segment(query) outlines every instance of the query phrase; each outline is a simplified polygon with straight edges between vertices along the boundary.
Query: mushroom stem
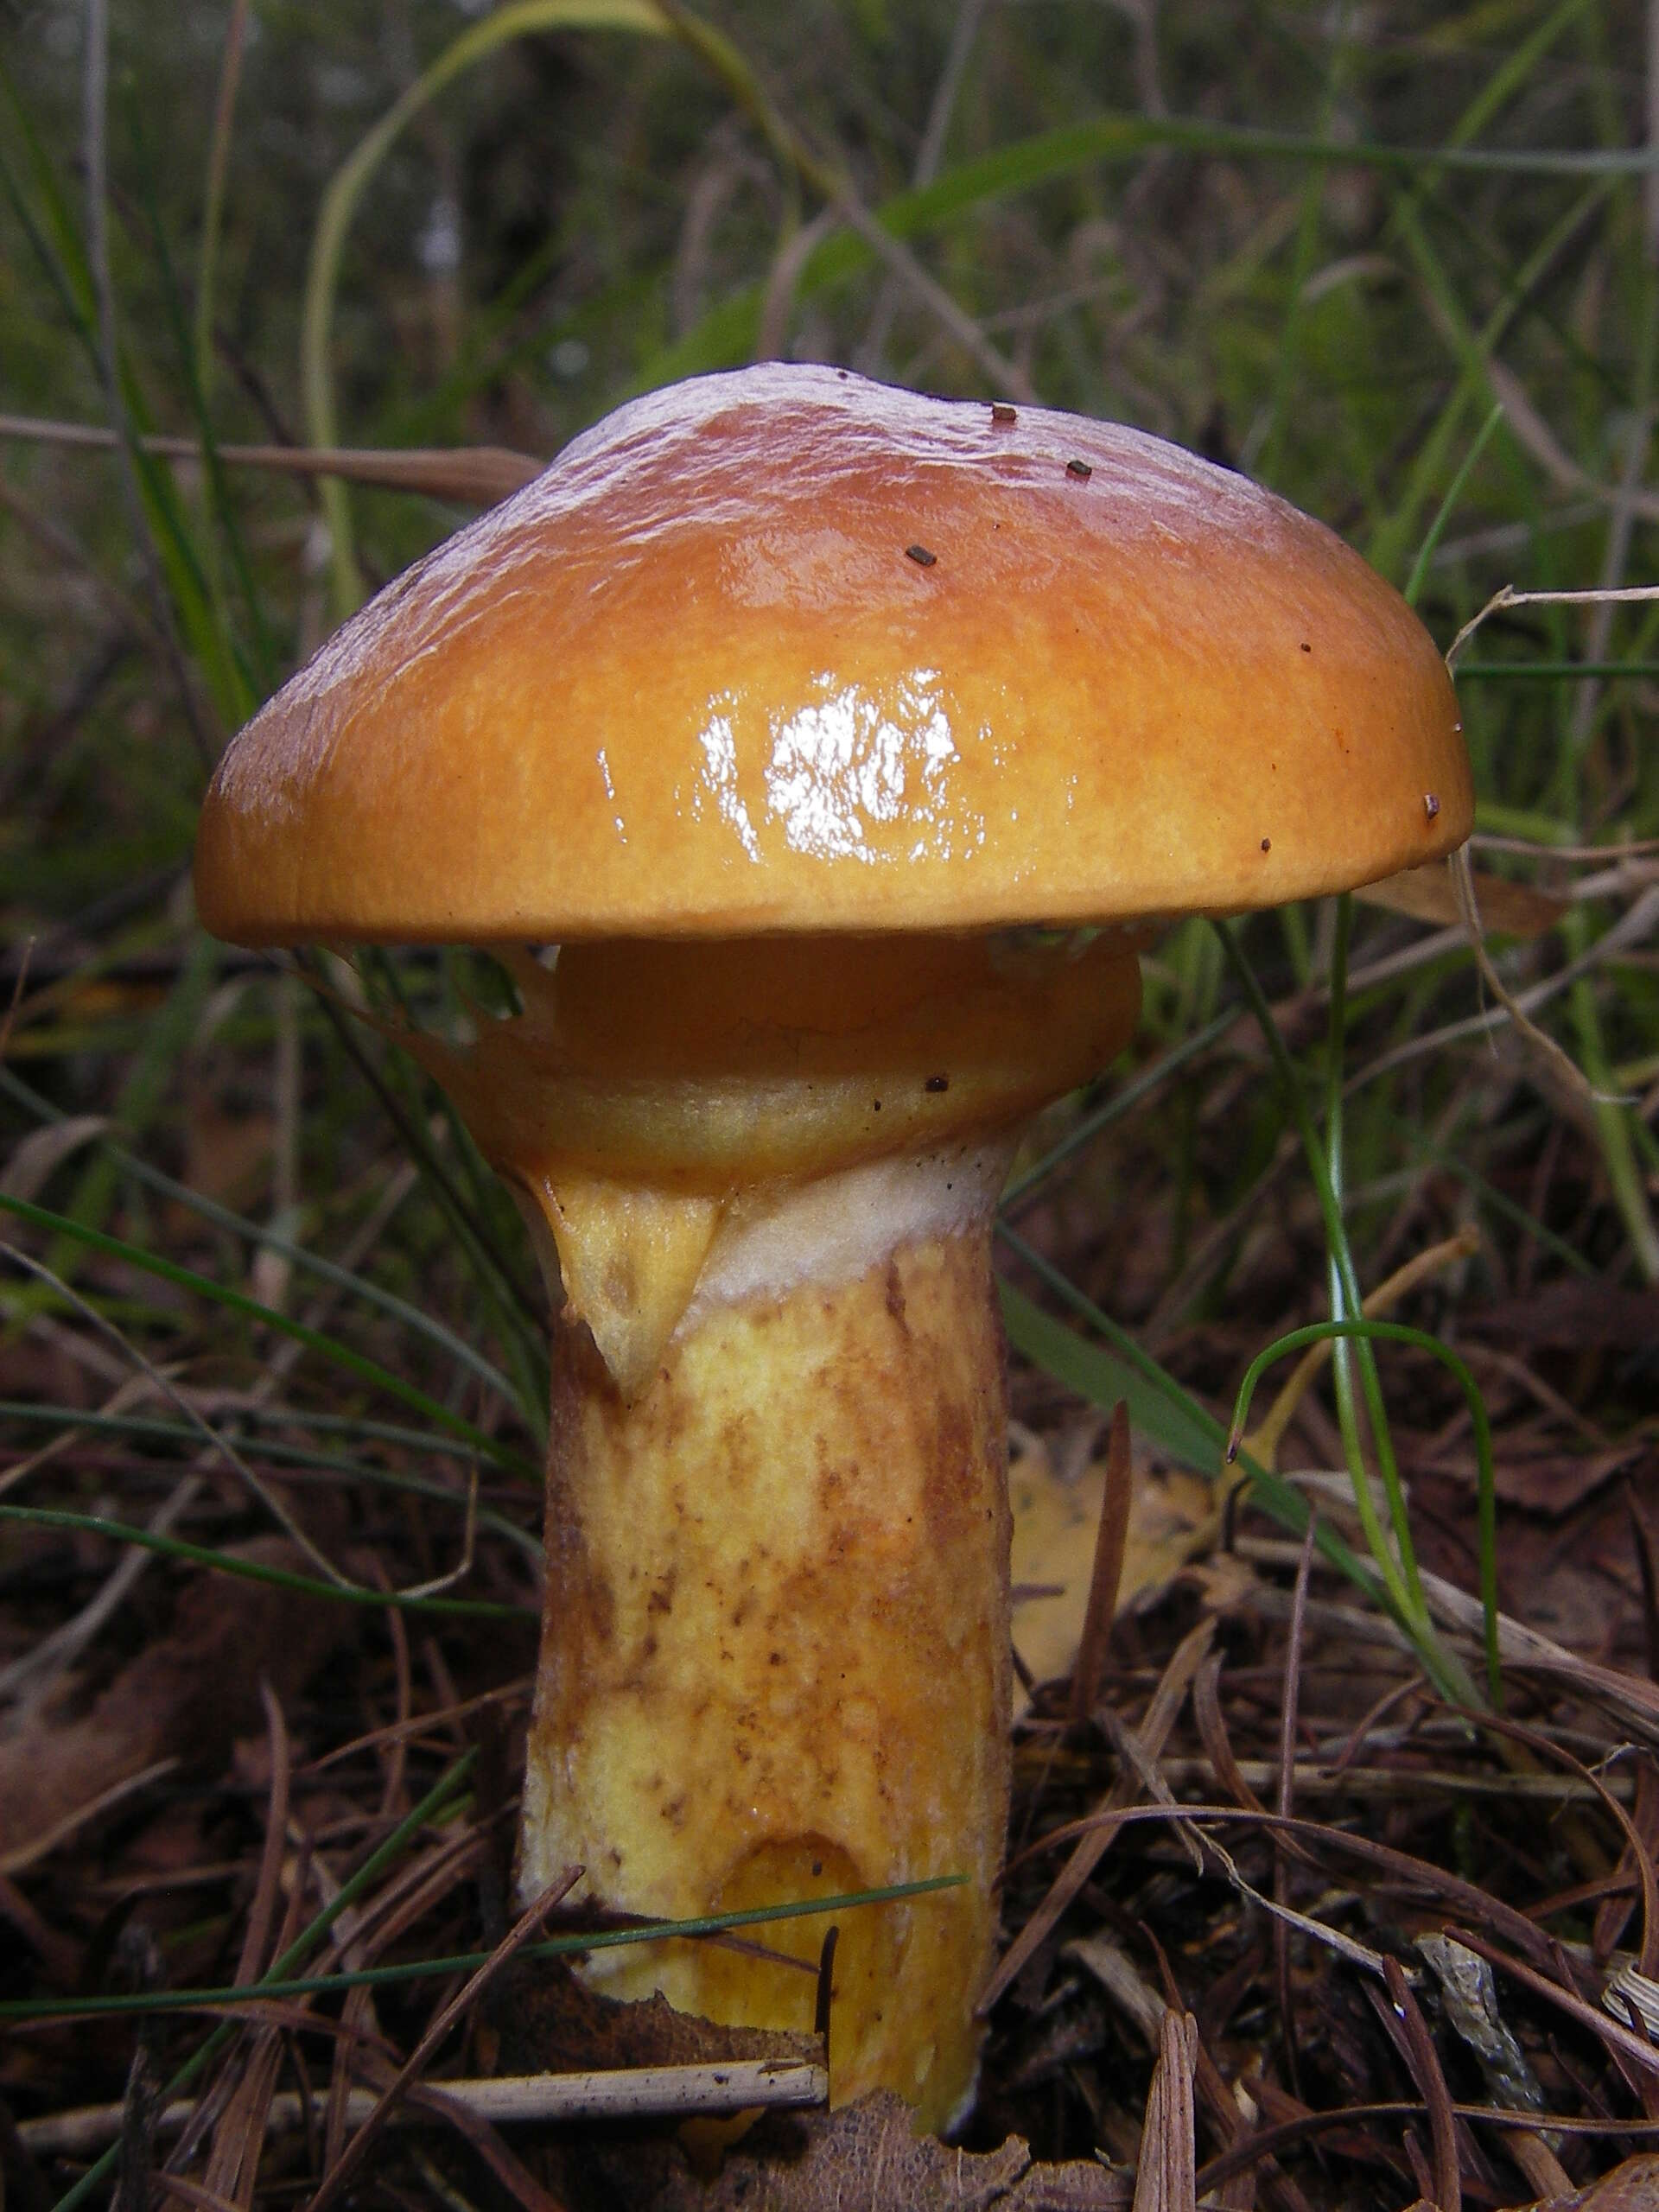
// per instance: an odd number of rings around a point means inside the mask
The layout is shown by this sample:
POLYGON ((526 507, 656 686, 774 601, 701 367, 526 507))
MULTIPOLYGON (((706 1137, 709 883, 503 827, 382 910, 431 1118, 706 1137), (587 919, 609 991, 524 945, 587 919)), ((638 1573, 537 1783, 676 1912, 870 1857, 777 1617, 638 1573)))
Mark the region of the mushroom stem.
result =
MULTIPOLYGON (((837 2101, 888 2086, 939 2127, 971 2097, 979 2038, 972 2008, 988 1963, 1008 1793, 1009 1618, 1004 1355, 988 1249, 991 1217, 1019 1132, 1035 1109, 1107 1062, 1132 1030, 1140 993, 1133 952, 1103 935, 569 946, 552 969, 516 960, 523 1014, 483 1028, 465 1054, 414 1039, 526 1206, 556 1299, 546 1528, 549 1583, 519 1846, 526 1895, 577 1863, 599 1907, 672 1920, 958 1872, 963 1887, 848 1914, 836 1956, 831 2088, 837 2101)), ((593 1954, 588 1978, 614 1995, 651 1995, 729 2024, 810 2028, 819 1928, 801 1921, 747 1948, 669 1938, 593 1954)))
MULTIPOLYGON (((971 2007, 989 1962, 992 1885, 1004 1843, 1008 1789, 1009 1590, 1003 1347, 989 1265, 988 1223, 1009 1147, 1001 1141, 978 1150, 881 1163, 825 1179, 734 1243, 639 1395, 626 1402, 581 1323, 557 1325, 548 1485, 549 1584, 520 1847, 520 1884, 531 1893, 570 1863, 584 1865, 595 1901, 628 1913, 676 1918, 959 1872, 963 1888, 844 1915, 834 1976, 834 2089, 837 2102, 885 2085, 914 2103, 921 2126, 943 2126, 971 2092, 979 2037, 971 2007), (787 1289, 741 1289, 767 1246, 812 1247, 815 1228, 869 1213, 873 1184, 918 1231, 849 1272, 845 1247, 831 1234, 787 1289)), ((666 1995, 677 2008, 725 2023, 810 2030, 821 1925, 807 1920, 763 1931, 787 1964, 710 1942, 662 1942, 594 1954, 588 1978, 613 1996, 666 1995)))

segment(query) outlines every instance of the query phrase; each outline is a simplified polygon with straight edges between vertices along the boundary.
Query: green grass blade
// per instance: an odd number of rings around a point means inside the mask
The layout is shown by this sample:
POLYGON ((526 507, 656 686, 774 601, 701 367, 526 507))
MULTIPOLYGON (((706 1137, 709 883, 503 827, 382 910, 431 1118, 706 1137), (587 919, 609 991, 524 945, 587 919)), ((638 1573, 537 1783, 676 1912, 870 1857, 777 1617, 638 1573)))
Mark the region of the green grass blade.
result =
MULTIPOLYGON (((48 1428, 60 1434, 87 1433, 125 1438, 137 1444, 156 1444, 193 1451, 203 1442, 200 1431, 188 1425, 149 1416, 111 1414, 18 1400, 0 1400, 0 1421, 48 1428)), ((468 1492, 426 1478, 397 1471, 361 1459, 314 1450, 262 1434, 255 1446, 261 1461, 327 1473, 348 1482, 424 1498, 464 1513, 469 1503, 468 1492)), ((531 1532, 496 1510, 482 1505, 476 1507, 476 1524, 514 1545, 538 1567, 543 1559, 542 1544, 531 1532)), ((473 1467, 481 1464, 476 1450, 414 1430, 393 1430, 397 1442, 429 1458, 436 1454, 458 1457, 473 1467)), ((253 1410, 237 1409, 230 1421, 238 1430, 257 1425, 253 1410)), ((368 1430, 385 1430, 390 1424, 349 1424, 368 1430)))
POLYGON ((0 1192, 0 1211, 37 1227, 61 1233, 99 1252, 209 1300, 290 1338, 410 1408, 451 1433, 469 1442, 493 1464, 537 1480, 539 1477, 519 1456, 411 1384, 324 1332, 314 1330, 239 1292, 104 1232, 86 1228, 63 1216, 0 1192))
POLYGON ((1149 1374, 1147 1356, 1115 1336, 1113 1349, 1090 1342, 1044 1312, 1014 1285, 999 1279, 998 1288, 1004 1325, 1010 1346, 1090 1403, 1109 1408, 1121 1399, 1127 1402, 1135 1430, 1174 1462, 1202 1473, 1213 1474, 1224 1434, 1218 1424, 1159 1370, 1156 1377, 1149 1374))
POLYGON ((540 1618, 539 1608, 495 1602, 379 1591, 353 1584, 331 1582, 240 1557, 140 1527, 73 1510, 0 1503, 0 1522, 96 1535, 228 1576, 366 1610, 387 1609, 476 1620, 534 1621, 540 1618))
MULTIPOLYGON (((1344 1405, 1340 1370, 1337 1369, 1338 1406, 1354 1482, 1355 1497, 1376 1566, 1418 1637, 1436 1642, 1422 1597, 1402 1484, 1393 1451, 1375 1361, 1363 1336, 1359 1340, 1359 1376, 1398 1554, 1391 1552, 1377 1524, 1358 1442, 1357 1421, 1351 1399, 1344 1405)), ((1224 950, 1256 1017, 1285 1100, 1299 1128, 1324 1222, 1333 1287, 1350 1313, 1360 1314, 1363 1303, 1340 1205, 1340 1198, 1306 1096, 1267 1001, 1232 927, 1218 930, 1224 950)))
MULTIPOLYGON (((246 2005, 252 1996, 274 1999, 342 1993, 353 1988, 390 1987, 474 1972, 494 1955, 475 1952, 317 1976, 263 1980, 251 1987, 209 1987, 90 1998, 0 2002, 0 2024, 72 2018, 129 2017, 246 2005)), ((553 1960, 671 1939, 690 1940, 922 1897, 966 1885, 967 1876, 949 1873, 828 1897, 799 1899, 683 1919, 554 1936, 524 1947, 516 1955, 524 1960, 553 1960)))
POLYGON ((1498 1630, 1498 1605, 1496 1562, 1496 1503, 1495 1465, 1491 1427, 1482 1393, 1471 1370, 1459 1355, 1431 1333, 1406 1325, 1360 1318, 1313 1324, 1283 1334, 1252 1360, 1237 1391, 1227 1449, 1230 1459, 1237 1452, 1251 1397, 1262 1374, 1277 1359, 1319 1343, 1357 1338, 1403 1344, 1430 1353, 1446 1367, 1459 1384, 1469 1408, 1477 1459, 1484 1634, 1489 1687, 1494 1710, 1502 1712, 1503 1705, 1498 1630))
MULTIPOLYGON (((143 515, 179 625, 200 668, 222 718, 232 727, 245 718, 253 702, 229 640, 218 621, 168 468, 139 444, 139 436, 154 426, 126 354, 118 349, 112 368, 118 420, 114 425, 127 448, 143 515)), ((3 66, 0 64, 0 175, 94 368, 102 374, 94 288, 82 240, 53 164, 3 66), (22 148, 34 195, 32 205, 3 150, 9 128, 14 143, 22 148)))
MULTIPOLYGON (((106 1148, 124 1175, 257 1249, 266 1249, 381 1313, 434 1344, 530 1421, 534 1414, 508 1379, 470 1344, 422 1309, 303 1245, 285 1238, 267 1225, 239 1215, 162 1172, 105 1135, 93 1141, 106 1148)), ((62 1120, 61 1113, 1 1065, 0 1088, 45 1122, 62 1120)))
POLYGON ((1415 606, 1425 583, 1436 549, 1471 474, 1491 437, 1503 419, 1503 408, 1496 404, 1491 410, 1447 488, 1422 543, 1402 592, 1408 604, 1415 606))

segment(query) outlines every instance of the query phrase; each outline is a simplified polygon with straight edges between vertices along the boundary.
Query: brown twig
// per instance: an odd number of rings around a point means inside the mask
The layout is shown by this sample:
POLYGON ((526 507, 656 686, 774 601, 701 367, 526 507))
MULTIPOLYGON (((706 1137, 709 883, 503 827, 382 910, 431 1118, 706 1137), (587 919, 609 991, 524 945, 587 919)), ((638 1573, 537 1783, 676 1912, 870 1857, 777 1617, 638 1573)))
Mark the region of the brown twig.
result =
MULTIPOLYGON (((537 457, 499 447, 417 448, 303 448, 271 444, 215 445, 213 456, 220 463, 313 479, 328 477, 413 493, 443 501, 486 507, 497 504, 533 480, 547 464, 537 457)), ((105 426, 0 413, 0 437, 108 452, 122 448, 123 439, 105 426)), ((160 458, 205 463, 209 455, 198 439, 147 433, 134 440, 140 452, 160 458)))
POLYGON ((1134 1477, 1128 1406, 1120 1399, 1112 1412, 1103 1474, 1103 1490, 1084 1621, 1071 1683, 1070 1719, 1081 1724, 1093 1713, 1099 1699, 1122 1573, 1134 1491, 1134 1477))

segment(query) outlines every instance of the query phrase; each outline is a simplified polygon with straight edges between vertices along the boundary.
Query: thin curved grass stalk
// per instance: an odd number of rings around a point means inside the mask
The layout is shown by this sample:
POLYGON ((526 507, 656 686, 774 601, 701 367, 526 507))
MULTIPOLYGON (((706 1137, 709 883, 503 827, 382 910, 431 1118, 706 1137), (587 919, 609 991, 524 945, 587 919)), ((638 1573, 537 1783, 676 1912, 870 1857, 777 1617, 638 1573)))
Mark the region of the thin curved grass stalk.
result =
MULTIPOLYGON (((1350 1416, 1344 1421, 1344 1443, 1349 1450, 1357 1508, 1376 1564, 1405 1618, 1433 1643, 1435 1636, 1422 1597, 1406 1505, 1374 1360, 1362 1329, 1358 1362, 1362 1392, 1376 1452, 1394 1540, 1391 1548, 1377 1518, 1358 1451, 1357 1427, 1350 1416)), ((1231 928, 1219 930, 1223 947, 1255 1014, 1283 1092, 1301 1136, 1325 1230, 1334 1287, 1338 1286, 1347 1313, 1361 1314, 1363 1304, 1336 1185, 1307 1101, 1268 1002, 1231 928)))
MULTIPOLYGON (((406 124, 458 75, 518 36, 560 29, 616 29, 656 37, 668 35, 668 21, 651 0, 516 0, 463 32, 433 61, 362 139, 327 188, 312 243, 302 310, 301 370, 308 437, 315 448, 339 445, 329 354, 334 308, 344 247, 353 213, 370 181, 406 124)), ((353 550, 349 499, 338 480, 326 479, 320 494, 331 537, 335 612, 342 617, 361 602, 364 588, 353 550)))
POLYGON ((1495 1711, 1503 1711, 1496 1552, 1496 1487, 1491 1426, 1479 1387, 1468 1366, 1457 1353, 1429 1332, 1403 1324, 1376 1320, 1341 1319, 1307 1325, 1282 1335, 1253 1359, 1239 1388, 1224 1455, 1230 1463, 1239 1451, 1250 1397, 1262 1374, 1274 1360, 1310 1345, 1340 1338, 1364 1338, 1409 1344, 1438 1358, 1457 1381, 1469 1408, 1477 1460, 1480 1575, 1488 1685, 1495 1711))
MULTIPOLYGON (((1162 147, 1197 154, 1377 168, 1416 178, 1430 169, 1484 175, 1573 175, 1605 179, 1643 172, 1645 155, 1612 150, 1531 152, 1460 147, 1430 149, 1351 143, 1188 118, 1112 115, 1038 134, 952 169, 933 184, 897 194, 872 212, 870 222, 823 240, 802 266, 798 288, 802 297, 876 257, 875 229, 899 242, 980 201, 1107 162, 1130 161, 1162 147)), ((586 28, 680 37, 755 119, 787 167, 836 202, 842 197, 840 180, 779 120, 737 49, 713 28, 682 7, 661 8, 646 0, 518 0, 465 32, 432 63, 365 137, 327 188, 312 243, 302 318, 302 378, 308 438, 315 447, 338 445, 329 346, 340 261, 353 216, 368 182, 406 124, 458 74, 506 41, 537 29, 586 28)), ((640 387, 741 359, 752 350, 766 288, 758 283, 736 295, 647 365, 640 387)), ((353 549, 349 503, 342 486, 327 480, 321 493, 333 540, 336 611, 343 615, 361 601, 363 586, 353 549)))
MULTIPOLYGON (((1088 1325, 1099 1329, 1123 1355, 1089 1342, 1051 1318, 1006 1281, 998 1286, 1009 1344, 1090 1402, 1107 1407, 1125 1397, 1137 1429, 1179 1464, 1212 1475, 1228 1440, 1222 1426, 1079 1290, 1010 1231, 998 1230, 1088 1325)), ((1393 1590, 1325 1520, 1316 1521, 1313 1541, 1321 1556, 1391 1619, 1435 1686, 1450 1702, 1467 1706, 1475 1700, 1466 1672, 1430 1629, 1427 1631, 1400 1605, 1393 1590)), ((1306 1535, 1311 1516, 1308 1502, 1300 1491, 1255 1457, 1245 1440, 1236 1459, 1262 1508, 1296 1537, 1306 1535)))
MULTIPOLYGON (((1389 1308, 1424 1281, 1453 1261, 1471 1258, 1480 1248, 1479 1232, 1471 1224, 1435 1245, 1417 1253, 1367 1294, 1363 1318, 1373 1319, 1385 1318, 1389 1308)), ((1281 1389, 1268 1413, 1245 1440, 1265 1464, 1277 1465, 1277 1449, 1309 1387, 1330 1356, 1327 1346, 1315 1346, 1307 1351, 1281 1389)))

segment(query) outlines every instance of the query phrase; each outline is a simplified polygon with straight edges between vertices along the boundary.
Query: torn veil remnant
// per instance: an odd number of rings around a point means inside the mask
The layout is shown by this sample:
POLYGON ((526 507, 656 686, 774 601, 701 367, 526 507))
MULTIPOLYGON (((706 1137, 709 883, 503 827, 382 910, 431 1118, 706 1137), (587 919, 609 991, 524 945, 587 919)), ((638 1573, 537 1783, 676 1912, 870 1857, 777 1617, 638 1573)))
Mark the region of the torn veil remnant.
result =
MULTIPOLYGON (((836 1966, 836 2097, 892 2086, 937 2127, 971 2096, 1007 1798, 1009 1647, 1003 1355, 988 1254, 991 1211, 1022 1126, 1125 1043, 1139 1006, 1135 938, 1154 917, 1237 911, 1370 880, 1448 851, 1468 833, 1471 789, 1444 665, 1404 603, 1337 538, 1247 481, 1139 433, 1046 411, 925 399, 827 369, 774 365, 692 381, 632 403, 574 442, 546 474, 389 586, 266 707, 226 753, 204 810, 196 872, 203 920, 234 940, 454 943, 493 949, 516 976, 524 1009, 461 1050, 414 1039, 531 1215, 557 1287, 548 1482, 548 1594, 518 1853, 526 1892, 574 1860, 605 1908, 665 1918, 962 1872, 965 1887, 846 1916, 836 1966)), ((673 1940, 594 1955, 592 1980, 733 2023, 810 2028, 817 1935, 809 1921, 767 1932, 799 1965, 673 1940)))

